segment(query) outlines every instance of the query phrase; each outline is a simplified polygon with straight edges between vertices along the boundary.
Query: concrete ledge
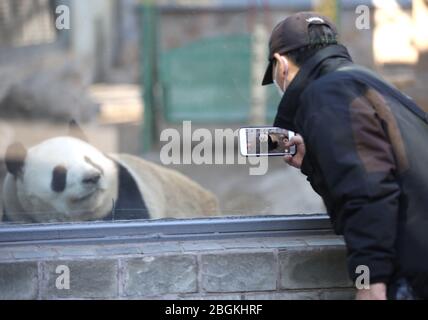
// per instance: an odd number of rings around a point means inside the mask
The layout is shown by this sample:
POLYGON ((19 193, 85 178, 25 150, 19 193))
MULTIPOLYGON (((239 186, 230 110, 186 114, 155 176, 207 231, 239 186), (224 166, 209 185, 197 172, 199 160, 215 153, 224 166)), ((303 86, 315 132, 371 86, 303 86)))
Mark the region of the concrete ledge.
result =
POLYGON ((13 299, 36 299, 39 288, 39 283, 38 266, 37 262, 21 262, 19 263, 4 263, 0 264, 0 299, 4 300, 13 299))
POLYGON ((306 237, 282 237, 216 240, 155 242, 118 245, 17 246, 0 248, 0 299, 199 299, 229 299, 233 300, 272 299, 352 299, 354 293, 346 271, 344 244, 341 238, 333 236, 324 236, 306 237), (69 270, 70 289, 57 288, 58 277, 65 276, 58 271, 58 266, 66 266, 69 270))

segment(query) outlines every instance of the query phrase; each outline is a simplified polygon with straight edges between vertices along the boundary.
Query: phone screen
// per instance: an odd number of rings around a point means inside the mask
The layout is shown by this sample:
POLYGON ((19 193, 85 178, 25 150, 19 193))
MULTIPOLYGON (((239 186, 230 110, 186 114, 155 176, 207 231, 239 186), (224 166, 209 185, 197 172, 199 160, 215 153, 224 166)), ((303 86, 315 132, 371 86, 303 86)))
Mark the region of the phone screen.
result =
POLYGON ((293 132, 280 128, 270 127, 257 127, 259 128, 253 127, 255 128, 243 128, 242 134, 246 137, 245 141, 246 145, 241 146, 241 150, 246 150, 246 152, 241 153, 248 156, 267 155, 278 155, 295 154, 295 147, 286 147, 286 142, 288 142, 294 134, 293 132))

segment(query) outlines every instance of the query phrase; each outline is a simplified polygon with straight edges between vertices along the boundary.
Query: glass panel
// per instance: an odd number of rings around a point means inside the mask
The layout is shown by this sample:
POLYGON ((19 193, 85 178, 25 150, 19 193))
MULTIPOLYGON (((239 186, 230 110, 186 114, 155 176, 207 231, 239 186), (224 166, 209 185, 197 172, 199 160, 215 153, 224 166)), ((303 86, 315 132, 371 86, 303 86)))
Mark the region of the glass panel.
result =
POLYGON ((409 2, 403 1, 394 9, 399 13, 394 23, 385 18, 386 9, 370 7, 370 12, 376 10, 376 20, 389 22, 360 30, 355 23, 357 1, 318 1, 315 9, 310 1, 222 1, 218 0, 176 1, 99 0, 95 1, 47 0, 0 0, 0 134, 2 223, 34 223, 88 221, 101 221, 230 216, 302 215, 326 212, 322 200, 313 190, 301 172, 285 164, 282 157, 243 157, 239 151, 239 128, 251 126, 271 126, 281 98, 274 86, 261 87, 261 82, 267 66, 269 36, 276 23, 293 12, 316 9, 330 15, 337 22, 342 42, 348 47, 356 62, 377 70, 419 101, 427 101, 422 85, 417 85, 423 67, 419 59, 426 51, 425 37, 419 37, 399 54, 400 61, 379 51, 388 26, 394 31, 401 22, 406 27, 399 30, 410 32, 413 19, 422 26, 421 10, 413 12, 409 2))

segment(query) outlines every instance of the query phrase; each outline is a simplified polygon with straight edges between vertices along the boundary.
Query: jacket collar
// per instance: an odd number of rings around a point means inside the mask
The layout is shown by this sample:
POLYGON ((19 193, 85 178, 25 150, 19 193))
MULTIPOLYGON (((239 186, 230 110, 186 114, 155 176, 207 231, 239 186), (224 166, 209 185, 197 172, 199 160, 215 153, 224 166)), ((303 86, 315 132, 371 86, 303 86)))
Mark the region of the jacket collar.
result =
POLYGON ((307 86, 313 81, 325 74, 335 70, 343 64, 353 62, 346 48, 341 45, 331 45, 319 51, 306 62, 301 67, 299 71, 288 87, 279 104, 277 114, 274 122, 274 126, 288 129, 293 131, 297 131, 294 122, 295 115, 298 108, 300 95, 307 86))

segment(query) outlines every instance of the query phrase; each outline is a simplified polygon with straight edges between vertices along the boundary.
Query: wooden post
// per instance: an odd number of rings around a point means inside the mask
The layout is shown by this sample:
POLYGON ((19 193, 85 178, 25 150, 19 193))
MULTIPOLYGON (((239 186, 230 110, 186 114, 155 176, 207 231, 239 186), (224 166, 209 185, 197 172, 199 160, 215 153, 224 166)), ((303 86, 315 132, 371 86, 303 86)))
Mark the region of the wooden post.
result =
POLYGON ((267 62, 268 34, 264 24, 260 23, 257 23, 254 28, 252 39, 251 53, 251 82, 250 86, 251 98, 249 121, 251 125, 263 125, 266 121, 266 113, 267 97, 266 88, 261 85, 267 62))

